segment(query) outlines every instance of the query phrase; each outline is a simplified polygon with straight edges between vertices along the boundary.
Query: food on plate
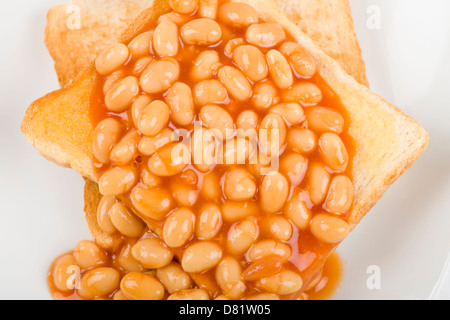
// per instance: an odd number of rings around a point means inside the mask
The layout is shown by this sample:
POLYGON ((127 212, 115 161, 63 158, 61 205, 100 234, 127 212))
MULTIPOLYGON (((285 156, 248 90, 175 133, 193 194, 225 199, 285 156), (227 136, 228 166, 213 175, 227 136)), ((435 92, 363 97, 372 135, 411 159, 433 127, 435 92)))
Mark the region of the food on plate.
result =
MULTIPOLYGON (((419 157, 427 145, 428 135, 416 122, 357 82, 320 49, 273 5, 261 0, 229 1, 161 1, 143 12, 124 34, 122 41, 107 47, 97 57, 94 64, 65 88, 40 99, 29 108, 22 129, 38 150, 57 163, 70 166, 85 177, 97 182, 101 196, 96 217, 97 227, 110 238, 110 256, 88 243, 81 244, 91 255, 76 251, 55 264, 54 275, 73 261, 83 267, 77 295, 84 299, 124 297, 128 299, 211 299, 215 298, 244 299, 260 296, 284 299, 300 299, 315 284, 328 257, 355 227, 391 183, 419 157), (172 265, 180 275, 180 286, 164 285, 164 270, 172 265), (264 84, 269 90, 255 90, 264 84)), ((53 283, 62 293, 65 289, 64 283, 53 283)))

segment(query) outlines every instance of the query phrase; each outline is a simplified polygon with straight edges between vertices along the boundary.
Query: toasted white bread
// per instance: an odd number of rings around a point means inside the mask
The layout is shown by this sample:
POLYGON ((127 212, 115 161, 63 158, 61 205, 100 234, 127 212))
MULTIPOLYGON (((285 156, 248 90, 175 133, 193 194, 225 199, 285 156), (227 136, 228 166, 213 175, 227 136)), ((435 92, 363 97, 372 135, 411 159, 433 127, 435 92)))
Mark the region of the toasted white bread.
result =
MULTIPOLYGON (((352 138, 356 149, 353 161, 352 173, 354 185, 354 202, 349 221, 352 230, 393 182, 418 159, 427 146, 428 136, 424 129, 413 119, 406 115, 397 108, 376 95, 345 72, 338 62, 327 55, 304 33, 268 0, 239 0, 254 5, 263 20, 281 25, 302 45, 314 56, 318 64, 320 74, 327 84, 339 97, 350 118, 349 134, 352 138)), ((93 170, 90 146, 93 127, 89 120, 89 98, 96 76, 93 66, 84 72, 67 87, 43 97, 32 104, 28 110, 22 125, 22 131, 34 146, 48 158, 60 164, 72 167, 85 177, 96 180, 93 170)), ((122 41, 126 43, 143 30, 147 24, 168 10, 168 0, 157 0, 153 6, 143 12, 122 36, 122 41)))

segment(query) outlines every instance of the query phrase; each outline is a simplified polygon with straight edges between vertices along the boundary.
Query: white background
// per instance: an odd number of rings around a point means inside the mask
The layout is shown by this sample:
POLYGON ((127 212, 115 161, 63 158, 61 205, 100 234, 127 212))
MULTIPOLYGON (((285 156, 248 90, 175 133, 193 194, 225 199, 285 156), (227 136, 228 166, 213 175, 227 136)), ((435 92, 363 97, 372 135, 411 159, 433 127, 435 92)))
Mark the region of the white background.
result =
MULTIPOLYGON (((357 32, 367 66, 371 88, 415 118, 427 129, 431 136, 430 147, 417 163, 393 185, 382 199, 339 249, 345 265, 345 277, 336 299, 450 299, 450 279, 444 275, 450 246, 450 24, 448 17, 450 4, 449 0, 351 0, 357 32), (368 277, 367 268, 373 265, 381 269, 381 289, 369 290, 366 284, 368 277), (371 30, 366 26, 370 15, 380 9, 380 29, 371 30)), ((84 220, 83 205, 83 181, 75 171, 61 168, 47 161, 37 153, 20 133, 20 123, 28 105, 34 100, 58 87, 52 61, 43 43, 46 12, 60 0, 17 0, 2 2, 0 12, 0 113, 0 299, 50 299, 46 283, 46 273, 53 258, 71 249, 79 240, 91 238, 84 220)))

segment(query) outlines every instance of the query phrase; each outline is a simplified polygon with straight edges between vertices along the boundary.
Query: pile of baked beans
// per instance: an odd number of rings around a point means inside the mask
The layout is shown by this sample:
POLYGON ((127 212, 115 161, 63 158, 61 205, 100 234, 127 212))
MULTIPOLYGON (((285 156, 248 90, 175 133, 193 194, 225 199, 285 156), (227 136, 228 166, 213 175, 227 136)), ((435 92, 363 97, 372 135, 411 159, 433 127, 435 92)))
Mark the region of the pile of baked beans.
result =
POLYGON ((81 241, 72 253, 57 260, 52 268, 52 282, 59 292, 74 292, 83 299, 296 299, 320 281, 320 270, 327 256, 350 232, 346 219, 353 202, 353 186, 350 177, 351 155, 348 150, 345 115, 338 101, 320 79, 314 58, 278 25, 261 21, 255 9, 247 4, 213 0, 170 0, 172 11, 160 17, 158 23, 136 37, 127 45, 119 43, 109 47, 100 54, 95 63, 101 84, 100 102, 92 106, 92 117, 95 124, 92 147, 102 200, 98 208, 97 221, 99 228, 116 239, 113 250, 106 251, 91 241, 81 241), (80 279, 74 288, 68 268, 77 266, 80 279))

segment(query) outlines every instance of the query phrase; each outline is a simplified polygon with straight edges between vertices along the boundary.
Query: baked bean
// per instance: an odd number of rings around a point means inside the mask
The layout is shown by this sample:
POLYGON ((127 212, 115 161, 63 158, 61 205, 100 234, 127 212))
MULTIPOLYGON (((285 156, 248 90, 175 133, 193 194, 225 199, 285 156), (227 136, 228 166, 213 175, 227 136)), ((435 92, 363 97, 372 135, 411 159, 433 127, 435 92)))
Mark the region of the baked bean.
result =
POLYGON ((257 214, 259 210, 258 206, 253 202, 245 202, 227 201, 221 206, 221 211, 223 215, 224 220, 228 222, 233 222, 238 221, 247 217, 257 214))
POLYGON ((273 159, 269 158, 261 153, 262 152, 257 152, 254 157, 250 159, 249 169, 252 174, 256 177, 258 178, 262 178, 262 176, 267 174, 273 171, 273 165, 277 170, 279 163, 279 159, 273 159))
POLYGON ((168 105, 162 101, 156 100, 152 102, 147 106, 143 109, 138 119, 138 130, 145 135, 150 136, 154 136, 161 132, 168 124, 170 119, 170 109, 168 105))
POLYGON ((270 50, 266 55, 269 71, 272 79, 277 86, 282 89, 287 89, 291 87, 294 82, 294 78, 292 70, 290 65, 286 58, 283 55, 283 54, 276 50, 270 50))
POLYGON ((207 292, 213 294, 211 295, 215 295, 220 292, 220 288, 218 286, 214 276, 213 272, 205 272, 203 273, 191 273, 189 274, 191 278, 198 288, 206 290, 207 292))
POLYGON ((194 229, 194 224, 195 216, 191 210, 184 208, 179 208, 168 216, 164 223, 163 230, 163 239, 166 244, 170 247, 174 248, 178 248, 184 245, 192 236, 194 229))
POLYGON ((190 273, 199 273, 207 271, 215 267, 220 261, 222 257, 222 251, 219 245, 213 242, 202 241, 191 245, 184 252, 181 260, 181 264, 184 271, 190 273))
POLYGON ((242 38, 235 38, 230 40, 229 40, 225 46, 224 51, 225 56, 229 57, 227 58, 232 58, 235 50, 238 47, 246 44, 245 40, 242 38))
POLYGON ((52 277, 54 286, 60 291, 66 292, 74 289, 76 285, 76 280, 79 279, 80 272, 80 268, 76 264, 74 257, 71 255, 65 255, 56 261, 52 271, 52 277))
POLYGON ((307 119, 309 128, 317 132, 323 133, 326 132, 332 132, 337 134, 341 134, 344 129, 344 119, 340 113, 332 109, 324 107, 310 107, 306 112, 307 119))
POLYGON ((144 267, 133 257, 132 252, 132 246, 130 243, 126 243, 121 249, 117 257, 116 257, 118 265, 122 268, 127 272, 144 272, 144 267))
POLYGON ((129 237, 137 237, 143 232, 145 225, 143 221, 136 216, 131 212, 129 210, 122 202, 118 202, 114 204, 110 211, 110 217, 113 224, 118 231, 122 234, 129 237))
POLYGON ((251 247, 247 254, 247 256, 250 262, 254 262, 271 256, 277 256, 281 257, 283 261, 287 261, 291 257, 292 253, 291 247, 287 244, 278 241, 272 240, 265 240, 258 242, 251 247))
POLYGON ((298 291, 302 288, 303 284, 302 279, 300 275, 292 271, 288 270, 285 270, 277 275, 272 276, 265 278, 260 279, 255 282, 255 284, 259 289, 267 291, 276 294, 281 295, 285 295, 294 293, 298 291))
POLYGON ((200 17, 205 18, 215 19, 217 15, 218 7, 218 0, 199 0, 199 6, 198 13, 200 17))
POLYGON ((161 57, 172 57, 176 56, 179 50, 178 29, 177 25, 173 22, 167 19, 163 19, 156 28, 154 32, 153 41, 153 47, 156 54, 161 57))
POLYGON ((127 299, 132 300, 162 300, 164 296, 165 290, 162 284, 154 277, 150 275, 137 272, 130 272, 121 279, 120 285, 120 289, 123 294, 127 299))
POLYGON ((160 186, 162 183, 162 178, 157 176, 152 173, 146 168, 144 168, 141 174, 141 180, 145 185, 146 187, 151 188, 160 186))
POLYGON ((297 125, 304 121, 305 117, 305 114, 302 107, 297 103, 287 103, 283 104, 280 104, 272 108, 270 112, 275 113, 283 117, 287 124, 293 126, 293 125, 297 125))
POLYGON ((205 199, 207 200, 218 201, 220 198, 221 192, 221 188, 219 184, 219 180, 214 172, 212 172, 204 176, 200 195, 205 199))
POLYGON ((169 104, 171 111, 171 118, 174 123, 183 126, 190 124, 193 120, 195 115, 193 95, 191 90, 189 86, 185 84, 180 82, 176 82, 169 90, 166 97, 167 103, 169 104))
POLYGON ((159 150, 149 159, 148 164, 149 170, 154 174, 158 176, 164 177, 173 176, 178 174, 182 172, 190 162, 190 154, 187 146, 182 143, 173 143, 163 147, 159 150))
POLYGON ((167 13, 160 16, 158 20, 158 24, 162 22, 164 20, 168 20, 174 23, 179 26, 183 25, 184 24, 190 20, 191 18, 190 16, 177 13, 178 12, 171 12, 167 13))
POLYGON ((120 113, 128 109, 133 101, 138 95, 140 90, 137 78, 132 76, 129 76, 118 81, 114 87, 106 94, 105 99, 105 104, 108 110, 118 113, 120 113))
POLYGON ((192 285, 192 282, 187 273, 183 270, 179 264, 173 262, 165 267, 156 270, 156 275, 159 280, 165 287, 169 294, 172 294, 179 291, 184 290, 190 289, 192 285))
POLYGON ((164 58, 158 61, 153 61, 143 72, 140 78, 140 84, 143 91, 149 94, 154 94, 163 92, 169 89, 173 83, 174 83, 178 80, 180 73, 180 67, 177 61, 171 58, 164 58))
POLYGON ((131 118, 133 122, 134 127, 137 128, 138 124, 138 120, 140 115, 141 114, 143 109, 149 105, 152 101, 152 99, 147 95, 139 95, 134 101, 132 104, 130 114, 131 112, 131 118))
POLYGON ((282 241, 288 241, 292 237, 293 229, 291 223, 287 219, 280 215, 271 215, 261 220, 260 225, 261 229, 261 233, 266 236, 282 241))
POLYGON ((319 87, 313 83, 307 82, 300 82, 295 84, 294 84, 292 88, 287 90, 283 93, 283 99, 287 102, 295 102, 300 103, 304 106, 312 106, 316 105, 322 101, 322 93, 319 87))
POLYGON ((128 60, 130 55, 130 51, 126 45, 118 43, 107 48, 99 54, 95 62, 96 68, 98 73, 102 75, 107 75, 118 69, 124 65, 128 60))
POLYGON ((215 153, 216 143, 213 131, 202 127, 202 128, 194 130, 191 141, 191 148, 192 162, 197 169, 202 172, 206 172, 210 171, 215 164, 215 153))
POLYGON ((212 133, 220 140, 226 140, 230 138, 234 133, 234 121, 230 114, 224 109, 218 106, 214 105, 205 105, 200 111, 199 115, 202 122, 207 128, 211 129, 212 133))
POLYGON ((113 224, 112 223, 109 214, 111 208, 117 201, 118 200, 114 197, 102 197, 99 204, 97 208, 97 222, 98 224, 100 229, 104 232, 108 234, 112 234, 116 232, 117 231, 113 224))
POLYGON ((272 172, 274 173, 270 173, 263 178, 260 189, 260 201, 261 209, 269 213, 275 213, 280 211, 286 202, 289 194, 289 183, 285 177, 281 173, 277 172, 272 172))
POLYGON ((266 109, 279 102, 278 92, 274 85, 269 81, 264 82, 255 84, 253 94, 251 99, 254 106, 258 109, 266 109))
POLYGON ((122 69, 112 73, 112 74, 108 76, 104 83, 103 88, 103 92, 105 96, 117 83, 117 82, 125 76, 125 73, 123 69, 122 69))
POLYGON ((311 212, 305 202, 301 200, 297 197, 293 197, 286 205, 283 212, 286 217, 300 230, 305 230, 308 228, 311 218, 311 212))
POLYGON ((345 172, 347 168, 349 161, 349 156, 345 146, 343 142, 339 136, 333 133, 324 133, 319 139, 318 143, 320 152, 325 163, 330 169, 336 172, 345 172))
POLYGON ((170 143, 174 141, 174 135, 173 137, 174 131, 169 128, 164 128, 160 133, 155 136, 151 137, 145 136, 141 138, 138 145, 138 149, 141 154, 145 156, 150 156, 156 153, 160 149, 170 143))
POLYGON ((190 289, 186 290, 181 290, 170 295, 167 299, 168 300, 210 300, 210 298, 209 294, 206 290, 202 289, 190 289))
POLYGON ((221 228, 223 223, 222 218, 222 214, 218 206, 212 204, 208 204, 203 207, 201 211, 200 216, 197 220, 196 225, 195 231, 196 237, 200 240, 211 240, 217 235, 221 228))
POLYGON ((315 60, 310 53, 305 50, 302 46, 297 43, 293 42, 286 42, 280 46, 280 50, 282 53, 289 57, 290 62, 294 69, 297 74, 302 77, 307 78, 311 78, 317 71, 317 66, 315 60))
POLYGON ((102 267, 88 271, 81 277, 80 284, 80 288, 78 289, 78 293, 82 298, 90 300, 97 298, 104 297, 110 294, 115 291, 119 287, 120 279, 120 273, 116 270, 112 268, 106 267, 102 267))
POLYGON ((167 213, 171 210, 174 204, 172 197, 168 191, 164 189, 160 188, 151 188, 147 189, 139 186, 133 189, 131 193, 131 199, 132 203, 139 213, 145 216, 158 221, 162 221, 167 213))
POLYGON ((219 42, 222 36, 222 31, 218 23, 212 19, 202 18, 198 18, 200 19, 195 19, 188 22, 181 27, 181 38, 185 44, 190 45, 206 46, 213 45, 219 42))
POLYGON ((128 300, 125 296, 121 290, 119 290, 115 292, 112 298, 113 301, 124 301, 128 300))
POLYGON ((232 27, 239 28, 245 28, 251 25, 259 22, 258 15, 255 9, 251 6, 247 4, 243 3, 238 3, 231 2, 223 4, 219 9, 218 14, 219 19, 225 24, 232 27))
POLYGON ((244 300, 259 300, 263 301, 276 300, 280 300, 279 296, 275 295, 276 294, 266 293, 259 293, 261 294, 257 294, 249 296, 244 300))
POLYGON ((259 134, 259 141, 260 151, 266 156, 270 158, 274 157, 279 156, 281 150, 285 142, 286 138, 287 129, 284 121, 278 114, 270 113, 263 119, 260 125, 259 134))
POLYGON ((179 178, 181 182, 192 186, 197 186, 199 181, 199 177, 196 172, 192 169, 189 169, 180 174, 179 178))
POLYGON ((105 196, 115 196, 122 195, 130 191, 134 186, 137 182, 137 175, 136 170, 130 167, 113 167, 103 173, 99 180, 99 189, 101 194, 105 196))
POLYGON ((105 164, 109 163, 111 150, 118 141, 122 132, 123 128, 122 124, 117 120, 113 118, 106 118, 99 123, 96 127, 93 132, 92 152, 95 159, 101 163, 105 164))
POLYGON ((224 191, 227 198, 231 200, 240 201, 249 200, 255 196, 257 188, 255 181, 253 177, 249 172, 244 169, 237 168, 233 169, 226 173, 224 183, 224 191))
POLYGON ((252 219, 248 218, 231 226, 228 232, 227 241, 227 250, 231 253, 235 255, 239 255, 244 253, 255 243, 258 238, 259 234, 259 229, 257 223, 252 219))
POLYGON ((326 201, 325 205, 326 209, 332 213, 337 214, 343 214, 349 211, 352 205, 353 201, 353 185, 350 179, 343 175, 338 175, 333 178, 331 182, 326 201))
POLYGON ((195 60, 190 74, 191 74, 192 79, 198 82, 199 81, 210 79, 214 76, 214 74, 221 65, 219 60, 219 56, 217 52, 213 50, 207 50, 200 53, 195 60))
POLYGON ((328 214, 318 214, 313 218, 311 222, 310 229, 313 235, 318 239, 326 243, 332 244, 336 244, 342 241, 347 237, 350 232, 349 225, 343 220, 337 217, 332 216, 328 214))
POLYGON ((236 64, 249 79, 255 82, 261 81, 267 77, 269 72, 268 66, 264 55, 257 47, 250 45, 243 45, 236 48, 233 53, 233 60, 236 64))
POLYGON ((235 258, 229 257, 225 257, 219 264, 216 269, 215 276, 218 284, 224 294, 234 300, 239 300, 243 295, 247 288, 242 278, 242 272, 241 267, 239 263, 235 258))
POLYGON ((249 158, 253 156, 256 146, 251 142, 245 138, 238 137, 227 141, 223 146, 224 147, 219 149, 219 154, 218 158, 219 164, 225 164, 229 165, 238 164, 245 164, 249 158))
POLYGON ((306 174, 308 167, 308 160, 303 156, 297 153, 294 152, 283 155, 280 161, 280 165, 281 171, 285 173, 289 177, 291 184, 296 186, 300 184, 303 180, 306 174))
POLYGON ((151 52, 152 42, 154 31, 153 30, 151 31, 145 32, 141 34, 136 37, 129 43, 128 47, 132 54, 134 60, 135 59, 140 58, 144 56, 148 56, 151 52))
POLYGON ((229 66, 225 66, 220 69, 218 73, 218 77, 220 81, 225 87, 230 95, 234 98, 239 101, 244 101, 250 98, 252 91, 252 86, 245 76, 237 69, 233 67, 229 66))
POLYGON ((213 300, 219 300, 217 301, 225 300, 223 301, 228 300, 232 300, 225 295, 222 294, 220 295, 213 300))
POLYGON ((326 195, 327 195, 331 177, 330 174, 322 164, 316 162, 311 164, 310 165, 308 175, 308 190, 310 198, 314 205, 318 205, 322 203, 325 199, 326 195))
POLYGON ((253 24, 249 26, 246 32, 246 38, 249 43, 263 48, 272 48, 276 46, 286 39, 286 34, 283 28, 277 24, 265 23, 259 24, 253 24))
POLYGON ((281 272, 283 266, 285 261, 281 257, 277 256, 269 256, 269 257, 259 260, 249 265, 243 272, 243 278, 247 281, 253 281, 257 280, 261 278, 269 277, 277 274, 281 272))
POLYGON ((194 12, 197 8, 198 4, 198 0, 169 0, 169 4, 172 9, 177 12, 181 14, 190 14, 194 12))
POLYGON ((136 156, 137 146, 140 137, 139 133, 135 130, 131 130, 131 131, 127 133, 116 146, 112 149, 110 158, 113 163, 117 165, 122 166, 129 164, 136 156))
POLYGON ((257 113, 253 111, 249 110, 240 113, 237 119, 236 124, 238 130, 238 134, 239 134, 246 137, 253 138, 257 134, 256 130, 258 125, 258 120, 259 118, 257 113))
POLYGON ((133 65, 131 69, 131 75, 135 77, 140 77, 143 71, 152 63, 154 59, 153 58, 148 56, 149 57, 144 57, 137 60, 133 65))
POLYGON ((98 245, 91 241, 80 241, 75 247, 73 252, 73 256, 77 265, 83 269, 89 269, 94 268, 101 267, 105 266, 108 262, 108 258, 105 252, 98 245))
POLYGON ((297 152, 305 154, 309 154, 314 151, 317 147, 318 141, 316 134, 312 131, 308 129, 300 128, 294 128, 288 131, 287 138, 288 147, 297 152))
POLYGON ((220 81, 213 79, 211 80, 205 80, 200 82, 195 85, 194 90, 194 97, 197 105, 202 106, 209 104, 225 104, 228 100, 228 96, 227 92, 225 88, 220 81))
POLYGON ((162 268, 170 264, 173 258, 173 253, 171 249, 164 243, 160 239, 156 238, 146 239, 138 241, 132 248, 132 254, 135 259, 140 262, 143 266, 147 268, 154 269, 162 268))
POLYGON ((192 206, 197 202, 199 194, 199 192, 196 187, 191 186, 179 183, 172 183, 171 188, 172 194, 174 198, 177 202, 179 206, 191 207, 192 206))

